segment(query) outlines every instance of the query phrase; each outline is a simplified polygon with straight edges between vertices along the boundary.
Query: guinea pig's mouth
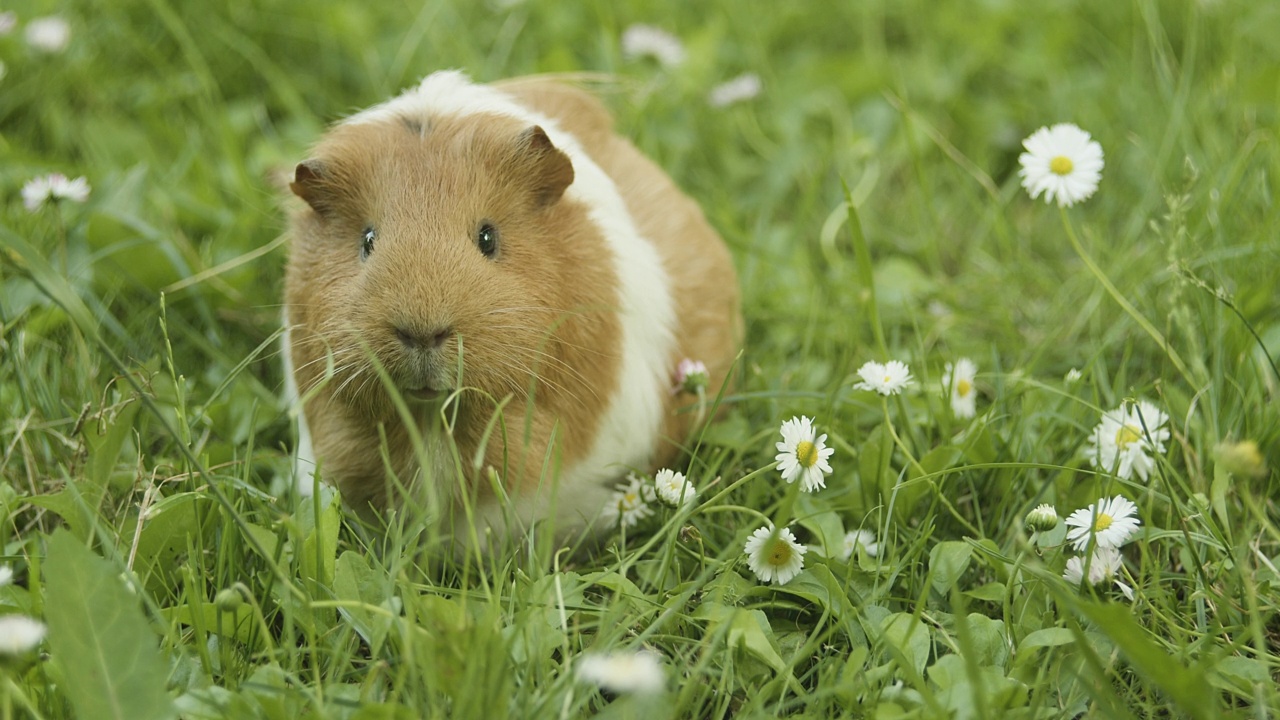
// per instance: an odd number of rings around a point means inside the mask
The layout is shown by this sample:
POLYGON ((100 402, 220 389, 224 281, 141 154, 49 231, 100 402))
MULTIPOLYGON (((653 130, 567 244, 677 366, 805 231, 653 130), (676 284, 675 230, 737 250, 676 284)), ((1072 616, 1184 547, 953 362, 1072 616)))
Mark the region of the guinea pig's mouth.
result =
POLYGON ((401 389, 401 394, 405 399, 426 402, 434 402, 443 399, 449 391, 446 389, 437 389, 428 385, 417 388, 413 388, 405 387, 401 389))

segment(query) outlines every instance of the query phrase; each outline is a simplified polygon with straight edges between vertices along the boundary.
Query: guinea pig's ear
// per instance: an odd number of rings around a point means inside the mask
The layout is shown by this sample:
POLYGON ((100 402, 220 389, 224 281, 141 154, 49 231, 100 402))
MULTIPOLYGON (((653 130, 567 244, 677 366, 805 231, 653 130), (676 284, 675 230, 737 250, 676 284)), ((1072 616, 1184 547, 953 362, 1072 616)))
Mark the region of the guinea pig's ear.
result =
POLYGON ((291 191, 306 202, 317 212, 323 215, 328 211, 332 204, 332 192, 329 186, 328 178, 329 172, 325 164, 317 159, 308 159, 297 165, 295 171, 295 180, 289 184, 291 191))
POLYGON ((528 176, 533 187, 535 204, 539 207, 545 207, 557 201, 574 179, 574 169, 568 157, 553 144, 541 126, 534 125, 521 133, 517 141, 519 157, 522 167, 527 168, 528 176))

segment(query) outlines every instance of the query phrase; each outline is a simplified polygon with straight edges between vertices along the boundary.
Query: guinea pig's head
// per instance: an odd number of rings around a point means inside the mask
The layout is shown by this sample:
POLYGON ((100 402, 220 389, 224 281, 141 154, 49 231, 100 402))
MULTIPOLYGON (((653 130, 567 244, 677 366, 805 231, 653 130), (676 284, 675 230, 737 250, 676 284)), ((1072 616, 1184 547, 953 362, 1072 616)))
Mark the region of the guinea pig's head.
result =
POLYGON ((325 379, 335 397, 370 414, 385 416, 393 410, 379 368, 405 398, 438 398, 461 387, 476 388, 497 399, 508 395, 527 396, 531 379, 552 355, 546 347, 565 309, 579 304, 569 282, 584 262, 603 265, 574 247, 574 239, 593 234, 584 210, 564 195, 575 176, 572 163, 541 127, 498 115, 378 118, 338 125, 296 169, 291 190, 306 203, 292 217, 292 246, 287 290, 299 385, 304 391, 325 379))

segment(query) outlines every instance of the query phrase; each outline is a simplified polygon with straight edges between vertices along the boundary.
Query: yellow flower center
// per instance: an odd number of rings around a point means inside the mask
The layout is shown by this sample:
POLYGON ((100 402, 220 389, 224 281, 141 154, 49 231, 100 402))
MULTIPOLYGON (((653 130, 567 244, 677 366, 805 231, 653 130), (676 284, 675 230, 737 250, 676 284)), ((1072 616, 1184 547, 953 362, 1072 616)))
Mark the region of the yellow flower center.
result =
POLYGON ((1117 432, 1115 438, 1116 445, 1122 450, 1126 449, 1128 445, 1140 439, 1141 435, 1140 430, 1132 425, 1127 424, 1121 427, 1117 432))
POLYGON ((960 397, 964 397, 968 395, 972 389, 972 383, 966 379, 961 378, 956 382, 956 392, 960 397))
POLYGON ((779 567, 787 564, 792 556, 793 551, 789 543, 780 538, 772 542, 765 561, 772 566, 779 567))
POLYGON ((1094 528, 1095 532, 1102 532, 1111 526, 1113 522, 1113 518, 1105 513, 1099 513, 1096 519, 1094 528))
POLYGON ((1056 156, 1050 160, 1049 169, 1057 175, 1064 176, 1072 172, 1073 168, 1073 164, 1071 160, 1064 156, 1056 156))
POLYGON ((795 452, 797 460, 801 466, 807 468, 811 467, 817 462, 818 456, 817 449, 813 442, 806 441, 802 441, 797 444, 795 452))

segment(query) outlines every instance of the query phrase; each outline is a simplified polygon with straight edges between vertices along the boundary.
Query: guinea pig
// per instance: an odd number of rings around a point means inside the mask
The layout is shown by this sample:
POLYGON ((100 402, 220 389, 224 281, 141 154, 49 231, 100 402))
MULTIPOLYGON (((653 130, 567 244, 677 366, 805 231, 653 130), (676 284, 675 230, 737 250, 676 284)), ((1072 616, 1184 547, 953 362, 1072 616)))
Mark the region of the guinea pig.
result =
POLYGON ((690 411, 691 396, 672 391, 681 359, 700 360, 708 369, 707 397, 717 397, 734 364, 742 332, 738 286, 730 253, 699 208, 658 167, 614 131, 611 115, 594 95, 570 85, 536 76, 483 85, 454 70, 430 74, 417 87, 335 124, 296 170, 290 188, 301 201, 289 215, 290 249, 285 279, 284 346, 288 401, 301 404, 296 468, 300 487, 311 488, 313 473, 338 488, 346 504, 366 518, 415 498, 450 525, 459 540, 517 531, 536 521, 553 520, 557 537, 599 526, 615 486, 630 470, 651 471, 673 462, 703 414, 690 411))

